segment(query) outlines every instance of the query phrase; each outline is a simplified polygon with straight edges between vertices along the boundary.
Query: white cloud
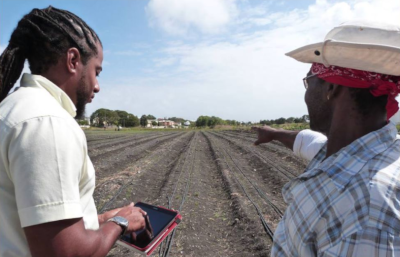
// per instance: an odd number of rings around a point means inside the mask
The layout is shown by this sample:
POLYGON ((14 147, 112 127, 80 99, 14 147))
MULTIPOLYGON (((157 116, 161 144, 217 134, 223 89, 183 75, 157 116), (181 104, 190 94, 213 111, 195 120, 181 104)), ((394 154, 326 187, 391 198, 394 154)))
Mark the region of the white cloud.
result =
MULTIPOLYGON (((329 30, 343 22, 354 19, 364 19, 394 23, 400 26, 400 1, 382 0, 346 1, 337 1, 331 2, 319 0, 314 4, 303 9, 295 9, 289 12, 272 12, 268 9, 264 18, 271 20, 268 27, 251 32, 229 33, 226 39, 215 42, 203 40, 194 44, 179 41, 164 45, 161 58, 154 59, 153 67, 140 77, 126 78, 110 86, 104 85, 101 93, 90 110, 106 106, 112 109, 125 109, 135 114, 151 113, 160 117, 179 116, 190 119, 195 119, 200 115, 215 115, 225 119, 249 120, 254 121, 281 117, 300 116, 308 112, 303 100, 304 90, 301 79, 306 75, 310 65, 297 62, 283 54, 304 45, 322 41, 329 30), (133 92, 124 95, 117 92, 133 92), (115 103, 110 99, 119 99, 115 103)), ((245 18, 260 18, 261 9, 253 10, 254 15, 245 18)), ((166 10, 169 14, 183 12, 182 7, 176 7, 176 11, 166 10)), ((244 17, 237 17, 236 22, 244 17)))
POLYGON ((168 57, 170 58, 160 58, 154 59, 155 66, 158 67, 170 66, 174 64, 175 64, 176 60, 176 58, 172 58, 168 57))
POLYGON ((248 22, 254 24, 254 25, 263 26, 270 24, 272 22, 271 19, 267 18, 252 18, 248 19, 248 22))
POLYGON ((268 8, 271 4, 271 2, 264 2, 260 5, 254 6, 248 6, 244 8, 244 9, 240 11, 243 15, 248 17, 265 16, 267 13, 268 8))
POLYGON ((151 0, 146 8, 146 12, 151 26, 159 27, 166 32, 175 35, 182 35, 187 34, 190 30, 195 29, 207 34, 215 34, 225 30, 228 25, 235 17, 237 13, 237 7, 234 0, 151 0))

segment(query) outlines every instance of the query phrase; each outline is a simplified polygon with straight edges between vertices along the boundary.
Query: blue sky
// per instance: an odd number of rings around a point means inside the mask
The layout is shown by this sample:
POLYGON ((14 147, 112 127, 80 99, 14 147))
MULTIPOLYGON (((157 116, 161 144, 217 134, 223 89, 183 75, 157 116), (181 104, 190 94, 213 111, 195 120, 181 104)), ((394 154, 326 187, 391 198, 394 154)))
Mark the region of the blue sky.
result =
POLYGON ((280 117, 301 116, 308 113, 303 99, 304 89, 301 80, 308 71, 309 65, 296 62, 283 54, 303 45, 322 41, 328 31, 343 22, 356 19, 372 19, 400 25, 400 1, 394 0, 315 1, 307 0, 258 1, 242 0, 109 0, 54 1, 46 0, 0 0, 0 52, 6 47, 11 34, 21 17, 33 8, 44 8, 50 5, 73 12, 86 21, 100 36, 104 47, 104 69, 99 79, 101 91, 87 108, 87 115, 100 108, 125 110, 136 115, 152 114, 158 117, 181 117, 194 120, 201 115, 214 115, 226 119, 234 119, 242 121, 257 121, 261 119, 275 119, 280 117))

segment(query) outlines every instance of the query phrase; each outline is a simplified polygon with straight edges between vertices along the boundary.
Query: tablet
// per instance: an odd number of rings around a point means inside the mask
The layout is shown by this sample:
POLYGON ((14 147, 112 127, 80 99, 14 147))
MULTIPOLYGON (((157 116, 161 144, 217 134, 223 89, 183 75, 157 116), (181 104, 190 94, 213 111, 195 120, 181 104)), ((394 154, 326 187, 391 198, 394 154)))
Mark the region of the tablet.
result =
POLYGON ((141 208, 147 213, 148 217, 146 220, 146 228, 128 235, 125 235, 118 240, 117 243, 132 250, 138 251, 149 256, 153 251, 165 238, 168 234, 172 232, 176 225, 180 223, 181 217, 179 212, 161 207, 139 202, 135 204, 135 206, 141 208))

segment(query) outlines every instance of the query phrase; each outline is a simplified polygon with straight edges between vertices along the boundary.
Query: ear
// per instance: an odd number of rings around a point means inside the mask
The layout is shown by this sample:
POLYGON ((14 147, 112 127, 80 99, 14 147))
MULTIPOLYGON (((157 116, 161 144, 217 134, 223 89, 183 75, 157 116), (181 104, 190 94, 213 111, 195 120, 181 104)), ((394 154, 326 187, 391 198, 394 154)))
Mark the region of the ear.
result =
POLYGON ((336 84, 329 83, 327 89, 327 100, 332 100, 338 96, 341 91, 342 87, 340 85, 336 84))
POLYGON ((67 52, 67 57, 66 62, 67 68, 69 73, 76 73, 78 69, 79 67, 80 69, 81 57, 79 50, 76 48, 69 48, 67 52))

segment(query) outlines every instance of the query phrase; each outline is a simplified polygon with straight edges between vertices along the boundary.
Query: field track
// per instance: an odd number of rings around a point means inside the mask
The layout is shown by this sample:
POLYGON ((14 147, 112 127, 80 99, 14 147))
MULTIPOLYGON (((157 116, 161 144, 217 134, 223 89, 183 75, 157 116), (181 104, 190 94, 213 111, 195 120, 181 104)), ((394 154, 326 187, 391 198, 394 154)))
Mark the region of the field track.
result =
MULTIPOLYGON (((184 218, 174 233, 157 249, 153 256, 268 256, 271 248, 273 233, 286 208, 281 193, 283 185, 302 172, 306 165, 282 145, 276 142, 256 147, 252 144, 256 139, 254 134, 237 131, 191 131, 152 131, 145 133, 135 133, 112 131, 92 131, 86 132, 90 157, 96 169, 96 186, 94 197, 99 213, 134 202, 142 201, 179 210, 184 218)), ((119 246, 115 246, 107 256, 141 256, 119 246)))

